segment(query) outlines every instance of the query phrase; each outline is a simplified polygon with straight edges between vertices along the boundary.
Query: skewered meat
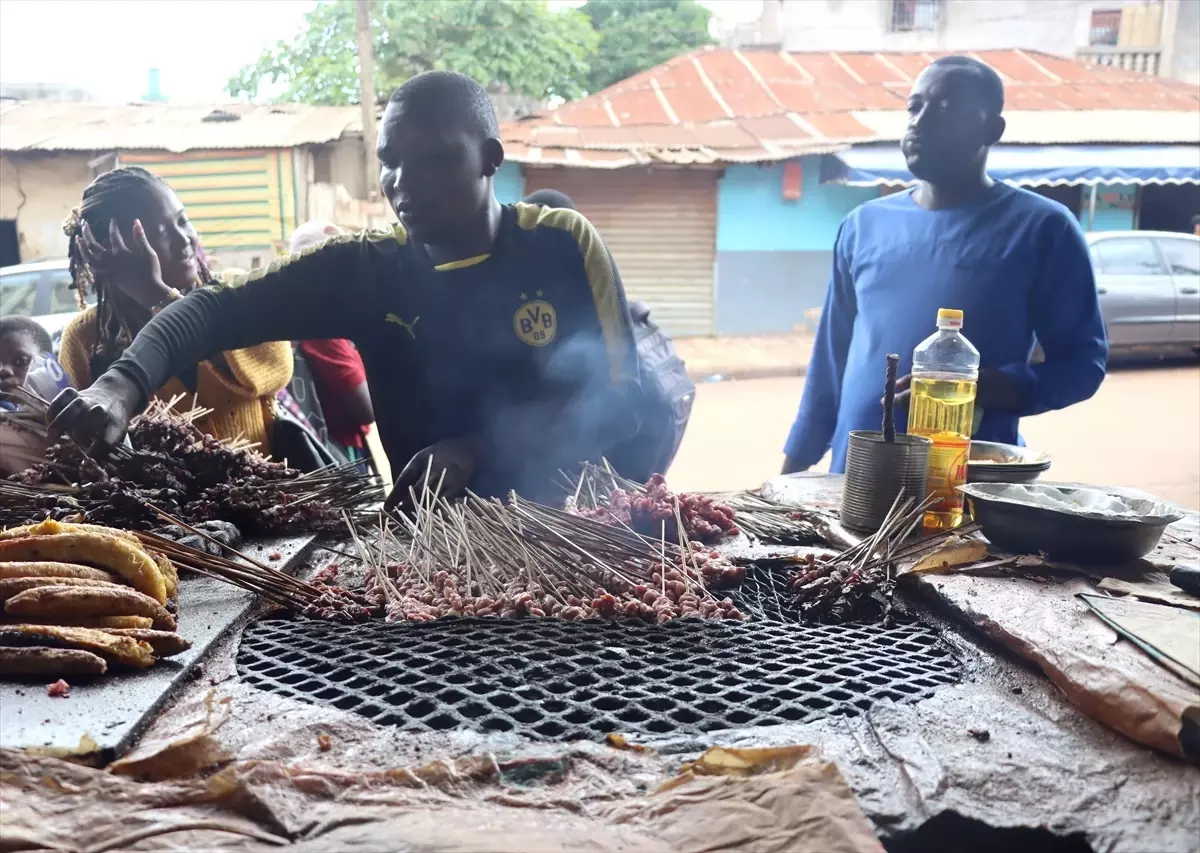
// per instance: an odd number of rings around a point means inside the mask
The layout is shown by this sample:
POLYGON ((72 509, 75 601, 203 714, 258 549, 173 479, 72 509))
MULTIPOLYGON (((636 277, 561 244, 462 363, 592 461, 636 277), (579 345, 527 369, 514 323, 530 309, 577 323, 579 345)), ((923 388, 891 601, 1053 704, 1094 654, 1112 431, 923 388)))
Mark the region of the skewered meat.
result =
POLYGON ((302 614, 310 618, 347 623, 363 622, 375 615, 380 608, 370 600, 369 596, 349 590, 339 586, 317 582, 313 584, 321 591, 320 595, 303 609, 302 614))
POLYGON ((68 563, 31 561, 32 562, 0 562, 0 579, 40 577, 47 578, 73 578, 101 582, 119 583, 119 578, 112 573, 91 567, 68 563))
POLYGON ((520 580, 510 581, 499 594, 484 594, 477 585, 468 591, 464 579, 447 571, 434 572, 428 588, 419 574, 403 563, 387 567, 387 581, 382 585, 369 574, 365 591, 384 606, 387 621, 423 622, 448 617, 557 618, 571 620, 594 619, 634 619, 658 625, 679 617, 726 619, 745 619, 729 598, 718 600, 707 595, 678 568, 655 574, 654 585, 630 584, 612 577, 608 588, 596 587, 589 596, 580 598, 565 588, 554 589, 520 580))
POLYGON ((242 546, 242 536, 236 525, 223 521, 215 520, 195 523, 192 527, 207 534, 207 538, 178 526, 170 525, 154 530, 156 534, 180 543, 180 544, 214 556, 221 556, 224 552, 224 548, 236 549, 242 546))
MULTIPOLYGON (((246 448, 234 448, 199 432, 187 415, 178 415, 158 402, 132 422, 129 431, 133 453, 116 453, 99 463, 84 454, 77 446, 65 439, 47 448, 45 461, 10 479, 34 487, 67 482, 76 484, 71 492, 32 493, 21 506, 22 517, 76 518, 83 513, 90 521, 149 531, 162 526, 151 505, 189 523, 210 522, 232 523, 248 534, 342 529, 342 508, 358 506, 381 497, 379 489, 367 476, 340 470, 329 474, 319 484, 246 448), (297 499, 319 489, 326 501, 297 499)), ((207 551, 212 543, 204 542, 199 549, 207 551)))
POLYGON ((7 615, 37 621, 55 621, 61 624, 74 624, 77 620, 116 617, 145 617, 152 620, 152 627, 161 630, 175 630, 176 620, 161 604, 129 587, 108 585, 104 586, 40 586, 17 593, 5 602, 4 610, 7 615))
POLYGON ((52 520, 48 520, 33 528, 30 535, 18 538, 0 540, 0 561, 47 561, 80 562, 96 565, 120 575, 136 589, 164 605, 167 599, 166 583, 159 565, 137 545, 110 532, 73 531, 52 520))
MULTIPOLYGON (((332 566, 313 580, 321 599, 302 611, 306 616, 347 620, 367 617, 380 610, 389 621, 427 621, 444 617, 558 618, 571 619, 635 619, 657 625, 678 617, 744 619, 730 599, 718 600, 712 590, 741 581, 745 571, 710 549, 685 539, 681 546, 663 544, 623 527, 614 527, 575 513, 537 504, 512 495, 507 503, 470 496, 462 504, 434 506, 429 495, 417 502, 424 510, 416 523, 401 518, 414 542, 405 561, 387 565, 371 564, 365 580, 361 605, 351 594, 325 581, 333 579, 338 569, 332 566)), ((385 542, 390 538, 385 525, 382 534, 385 542)))
POLYGON ((74 649, 62 649, 43 646, 17 647, 0 647, 0 676, 53 675, 102 675, 107 671, 107 665, 104 659, 90 652, 74 649))
POLYGON ((685 537, 696 542, 713 543, 738 532, 734 511, 729 507, 715 503, 711 497, 690 493, 674 494, 667 486, 662 474, 653 474, 642 490, 619 488, 612 489, 607 505, 594 508, 577 510, 581 515, 609 524, 623 525, 651 538, 663 536, 670 542, 680 542, 676 509, 683 523, 685 537))
POLYGON ((114 628, 102 629, 105 633, 127 637, 148 643, 158 657, 170 657, 181 653, 191 647, 191 642, 173 632, 140 628, 118 629, 114 628))
POLYGON ((150 667, 155 659, 152 647, 147 643, 128 637, 111 635, 98 630, 86 628, 30 624, 0 625, 0 646, 14 647, 47 646, 79 649, 97 654, 111 662, 139 668, 150 667))
POLYGON ((70 686, 64 679, 60 678, 57 681, 47 686, 47 693, 50 697, 57 698, 65 698, 69 696, 70 686))
POLYGON ((877 618, 880 612, 886 614, 890 606, 891 589, 895 584, 883 566, 875 566, 861 570, 846 562, 832 557, 808 555, 806 564, 792 573, 787 586, 794 592, 794 602, 806 619, 820 622, 837 623, 866 618, 877 618))

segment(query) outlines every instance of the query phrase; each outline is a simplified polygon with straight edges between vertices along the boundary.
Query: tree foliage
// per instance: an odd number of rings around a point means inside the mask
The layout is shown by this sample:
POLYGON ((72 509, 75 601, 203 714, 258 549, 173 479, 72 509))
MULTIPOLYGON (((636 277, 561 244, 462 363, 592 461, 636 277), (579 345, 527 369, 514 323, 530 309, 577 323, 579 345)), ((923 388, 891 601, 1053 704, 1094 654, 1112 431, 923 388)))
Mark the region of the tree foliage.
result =
MULTIPOLYGON (((709 11, 692 0, 590 0, 579 9, 551 11, 543 0, 374 0, 372 11, 377 91, 382 98, 415 73, 443 68, 463 72, 491 88, 543 100, 554 98, 570 99, 602 88, 708 42, 709 11)), ((347 0, 320 3, 306 18, 304 32, 294 41, 280 42, 252 65, 242 69, 228 84, 228 91, 236 97, 257 98, 264 81, 286 86, 280 100, 340 106, 359 102, 355 4, 347 0)))
MULTIPOLYGON (((598 37, 586 17, 576 10, 553 12, 540 0, 379 0, 372 4, 376 89, 382 98, 410 76, 430 69, 458 70, 488 86, 544 99, 556 96, 569 99, 581 95, 598 37)), ((254 64, 243 69, 227 84, 230 95, 257 98, 263 80, 287 84, 281 100, 315 104, 340 105, 358 103, 359 95, 355 4, 343 1, 322 3, 306 17, 306 29, 295 42, 279 42, 254 64)))
POLYGON ((587 85, 588 91, 597 91, 686 52, 713 43, 709 31, 710 11, 692 0, 589 0, 580 11, 589 18, 600 37, 599 46, 590 63, 587 85))

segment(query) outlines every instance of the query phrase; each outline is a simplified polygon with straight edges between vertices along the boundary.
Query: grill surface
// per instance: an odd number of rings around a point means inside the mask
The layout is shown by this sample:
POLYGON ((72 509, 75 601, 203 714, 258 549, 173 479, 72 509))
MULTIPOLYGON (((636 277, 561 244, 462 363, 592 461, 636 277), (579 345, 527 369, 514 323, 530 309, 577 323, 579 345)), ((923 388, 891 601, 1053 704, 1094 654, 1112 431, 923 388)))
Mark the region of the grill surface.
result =
POLYGON ((734 589, 720 592, 722 596, 728 594, 742 612, 755 619, 779 622, 796 623, 801 621, 800 610, 792 604, 794 595, 787 587, 788 578, 797 566, 759 562, 749 567, 744 581, 734 589))
POLYGON ((420 624, 370 623, 353 627, 310 621, 259 621, 246 629, 238 655, 238 669, 248 683, 265 690, 358 713, 378 723, 437 730, 460 728, 519 733, 546 740, 592 739, 614 732, 649 735, 698 733, 724 729, 803 722, 830 715, 856 715, 880 699, 914 700, 960 678, 959 662, 931 630, 919 625, 863 625, 819 626, 760 621, 746 623, 684 620, 657 627, 635 624, 549 620, 453 619, 420 624))

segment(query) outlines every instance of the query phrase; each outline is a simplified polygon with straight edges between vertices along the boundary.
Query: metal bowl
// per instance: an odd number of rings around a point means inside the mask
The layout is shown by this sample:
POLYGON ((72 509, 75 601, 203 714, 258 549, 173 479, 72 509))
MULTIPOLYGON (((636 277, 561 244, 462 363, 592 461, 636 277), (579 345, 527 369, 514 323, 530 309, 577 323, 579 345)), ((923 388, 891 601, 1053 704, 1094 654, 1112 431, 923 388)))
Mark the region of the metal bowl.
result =
POLYGON ((1048 453, 1014 445, 995 442, 972 441, 968 466, 968 483, 1032 483, 1051 467, 1051 460, 1048 453))
MULTIPOLYGON (((1183 513, 1173 512, 1162 504, 1142 501, 1148 514, 1141 517, 1106 517, 1096 513, 1064 511, 1021 501, 1003 494, 1004 484, 979 484, 960 487, 970 503, 973 516, 981 525, 984 536, 997 546, 1018 553, 1043 553, 1055 559, 1088 563, 1110 564, 1132 562, 1148 554, 1158 543, 1167 526, 1183 517, 1183 513)), ((1082 490, 1069 487, 1038 486, 1039 489, 1055 489, 1067 496, 1082 490)))

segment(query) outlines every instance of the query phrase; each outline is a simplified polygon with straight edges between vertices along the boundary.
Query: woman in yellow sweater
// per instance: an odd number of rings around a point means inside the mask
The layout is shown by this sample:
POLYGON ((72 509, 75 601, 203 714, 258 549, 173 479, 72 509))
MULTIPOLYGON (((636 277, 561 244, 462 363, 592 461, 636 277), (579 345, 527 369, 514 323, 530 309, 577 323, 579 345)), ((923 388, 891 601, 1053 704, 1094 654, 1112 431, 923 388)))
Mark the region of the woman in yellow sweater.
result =
MULTIPOLYGON (((123 353, 139 330, 158 310, 199 286, 219 283, 205 262, 199 239, 176 195, 162 179, 139 167, 124 167, 101 175, 84 190, 81 203, 63 225, 69 241, 70 271, 82 306, 89 290, 96 294, 97 304, 77 315, 63 331, 59 360, 76 388, 85 389, 123 353), (165 286, 160 293, 135 289, 129 282, 145 280, 145 276, 133 276, 116 265, 99 240, 129 248, 159 268, 165 286)), ((162 400, 186 394, 182 407, 189 410, 194 403, 214 411, 197 426, 216 437, 228 440, 241 438, 258 444, 260 452, 270 454, 277 393, 289 383, 292 373, 292 352, 288 342, 274 342, 218 354, 171 380, 155 393, 162 400)))

